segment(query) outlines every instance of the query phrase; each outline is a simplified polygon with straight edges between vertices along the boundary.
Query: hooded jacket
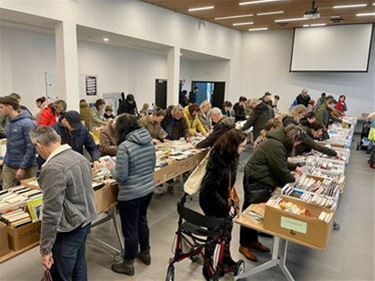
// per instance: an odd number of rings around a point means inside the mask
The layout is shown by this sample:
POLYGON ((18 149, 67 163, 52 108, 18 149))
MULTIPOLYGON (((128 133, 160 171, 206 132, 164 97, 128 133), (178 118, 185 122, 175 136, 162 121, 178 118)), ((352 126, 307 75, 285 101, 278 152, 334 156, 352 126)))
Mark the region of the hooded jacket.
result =
POLYGON ((272 108, 264 103, 265 102, 261 102, 252 112, 249 118, 241 129, 242 131, 246 131, 247 130, 253 126, 254 127, 253 132, 254 139, 255 139, 260 135, 260 131, 264 129, 266 124, 268 120, 274 118, 274 112, 272 108))
POLYGON ((218 152, 213 150, 208 161, 206 168, 206 172, 201 184, 199 199, 200 205, 206 216, 210 216, 226 218, 228 215, 230 207, 228 204, 229 191, 229 187, 233 187, 236 180, 237 163, 223 158, 218 152), (231 183, 229 183, 229 176, 231 173, 231 183))
POLYGON ((187 107, 184 108, 184 116, 186 123, 190 136, 195 136, 197 131, 204 135, 206 134, 206 131, 199 118, 199 116, 197 116, 193 118, 191 115, 187 105, 187 107))
POLYGON ((196 147, 200 149, 209 147, 213 146, 218 139, 224 134, 228 131, 234 128, 235 128, 235 122, 233 118, 228 118, 230 117, 223 116, 223 117, 218 123, 214 125, 213 131, 207 137, 207 138, 198 143, 196 147))
POLYGON ((85 127, 89 128, 89 118, 90 120, 89 114, 90 116, 89 110, 89 106, 87 102, 80 102, 80 113, 81 121, 84 121, 85 127))
POLYGON ((62 126, 60 119, 59 122, 52 126, 56 132, 60 135, 62 144, 68 144, 75 151, 83 155, 83 148, 85 148, 90 155, 93 161, 99 161, 100 153, 96 145, 87 128, 83 127, 83 125, 78 129, 76 129, 71 132, 66 128, 62 126))
POLYGON ((5 131, 7 138, 7 148, 5 157, 4 161, 6 165, 12 168, 17 169, 26 169, 31 167, 35 165, 35 150, 34 146, 31 141, 30 137, 30 133, 35 127, 30 115, 25 111, 21 111, 17 117, 13 118, 8 118, 8 121, 6 122, 5 131))
POLYGON ((128 134, 125 140, 118 147, 116 161, 116 166, 112 171, 113 177, 117 180, 119 188, 118 201, 127 201, 143 197, 153 192, 155 183, 153 175, 156 162, 155 147, 152 142, 152 139, 148 131, 144 128, 140 128, 128 134))
POLYGON ((287 183, 296 181, 295 180, 294 176, 289 172, 297 166, 288 164, 287 158, 289 153, 292 151, 292 144, 288 141, 283 127, 279 127, 268 132, 267 139, 254 153, 248 162, 245 167, 245 175, 253 181, 261 183, 268 186, 272 189, 278 186, 283 186, 287 183))

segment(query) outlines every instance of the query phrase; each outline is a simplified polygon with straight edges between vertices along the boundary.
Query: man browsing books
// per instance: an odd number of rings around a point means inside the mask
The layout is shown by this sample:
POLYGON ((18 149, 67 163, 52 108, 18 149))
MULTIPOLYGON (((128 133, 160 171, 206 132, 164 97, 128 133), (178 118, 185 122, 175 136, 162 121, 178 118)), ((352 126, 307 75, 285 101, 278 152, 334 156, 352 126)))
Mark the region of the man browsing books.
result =
POLYGON ((66 281, 70 280, 87 281, 87 269, 85 257, 85 247, 87 235, 90 231, 91 223, 97 217, 95 208, 94 195, 91 181, 92 177, 90 164, 87 159, 75 151, 68 145, 61 145, 61 139, 51 127, 41 126, 31 131, 31 139, 39 155, 46 160, 41 169, 39 183, 43 193, 44 200, 43 204, 40 249, 42 257, 42 265, 45 271, 50 269, 53 281, 66 281))

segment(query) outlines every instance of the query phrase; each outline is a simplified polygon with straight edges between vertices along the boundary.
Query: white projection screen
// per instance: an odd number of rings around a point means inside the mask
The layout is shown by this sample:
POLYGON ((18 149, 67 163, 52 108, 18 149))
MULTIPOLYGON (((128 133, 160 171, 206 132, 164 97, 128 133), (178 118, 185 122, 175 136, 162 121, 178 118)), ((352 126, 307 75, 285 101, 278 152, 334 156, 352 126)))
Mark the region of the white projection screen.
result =
POLYGON ((371 46, 373 24, 355 24, 353 25, 344 25, 317 27, 301 28, 295 28, 294 33, 293 46, 292 51, 290 68, 290 72, 367 72, 368 68, 371 46))

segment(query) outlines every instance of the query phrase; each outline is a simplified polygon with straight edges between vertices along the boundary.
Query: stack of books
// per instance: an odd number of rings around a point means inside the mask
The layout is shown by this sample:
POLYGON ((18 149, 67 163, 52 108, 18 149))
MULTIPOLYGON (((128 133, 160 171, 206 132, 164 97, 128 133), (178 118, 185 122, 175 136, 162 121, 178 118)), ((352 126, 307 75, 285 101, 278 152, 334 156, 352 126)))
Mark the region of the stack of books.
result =
POLYGON ((29 213, 20 208, 11 212, 1 215, 0 220, 6 224, 10 227, 18 227, 25 224, 32 222, 32 221, 31 217, 29 213))

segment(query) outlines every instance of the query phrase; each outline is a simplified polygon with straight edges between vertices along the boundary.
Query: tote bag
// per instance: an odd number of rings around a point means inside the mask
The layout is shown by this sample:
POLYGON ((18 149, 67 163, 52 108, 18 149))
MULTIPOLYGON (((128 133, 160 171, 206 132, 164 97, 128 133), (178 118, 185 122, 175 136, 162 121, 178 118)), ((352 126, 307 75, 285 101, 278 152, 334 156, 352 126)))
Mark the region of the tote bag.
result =
POLYGON ((210 150, 190 175, 184 184, 184 192, 190 195, 192 195, 196 193, 200 188, 201 184, 206 172, 206 168, 209 158, 211 151, 212 150, 210 150))

